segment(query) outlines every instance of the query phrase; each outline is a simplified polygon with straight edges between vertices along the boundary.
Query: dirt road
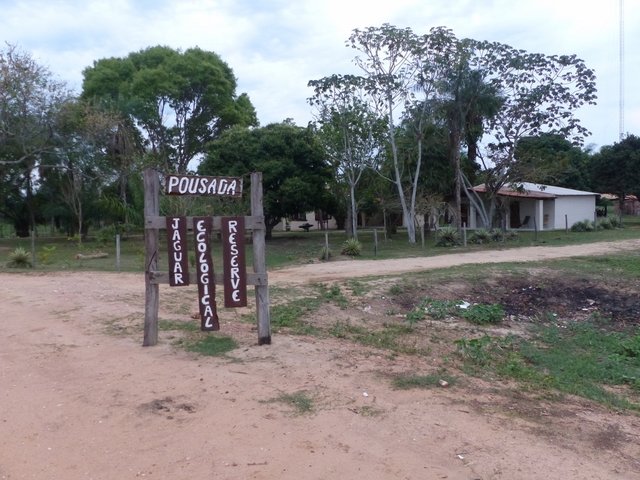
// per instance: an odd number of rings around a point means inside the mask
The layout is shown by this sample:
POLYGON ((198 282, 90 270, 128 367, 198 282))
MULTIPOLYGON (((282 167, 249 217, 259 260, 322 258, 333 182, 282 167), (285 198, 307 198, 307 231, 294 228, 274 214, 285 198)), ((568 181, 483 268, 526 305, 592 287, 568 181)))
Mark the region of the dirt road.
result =
MULTIPOLYGON (((109 273, 0 274, 0 480, 226 479, 413 479, 487 480, 492 479, 640 479, 640 417, 628 414, 617 414, 584 401, 553 402, 475 379, 448 389, 394 391, 388 377, 401 372, 432 372, 435 358, 393 355, 331 338, 274 335, 272 346, 256 347, 253 326, 239 320, 237 311, 221 310, 222 333, 233 336, 242 346, 224 358, 199 357, 173 348, 171 334, 162 331, 159 346, 140 347, 144 302, 144 287, 142 275, 109 273), (313 412, 299 416, 284 400, 298 396, 313 398, 313 412)), ((472 262, 518 261, 639 249, 639 241, 573 247, 524 249, 391 261, 329 263, 270 272, 272 284, 387 274, 472 262)), ((161 319, 187 320, 195 292, 161 286, 161 319)))

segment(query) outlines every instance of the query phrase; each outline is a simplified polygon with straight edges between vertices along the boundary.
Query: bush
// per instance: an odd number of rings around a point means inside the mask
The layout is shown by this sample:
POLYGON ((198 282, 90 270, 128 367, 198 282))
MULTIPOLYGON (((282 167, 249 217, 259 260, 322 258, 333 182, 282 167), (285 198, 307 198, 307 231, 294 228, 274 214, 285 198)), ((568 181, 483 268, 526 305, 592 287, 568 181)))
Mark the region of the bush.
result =
POLYGON ((519 235, 517 231, 512 230, 508 230, 508 231, 504 233, 504 236, 505 240, 510 241, 514 241, 518 239, 519 235))
POLYGON ((505 238, 504 231, 500 229, 492 229, 489 233, 492 241, 495 242, 503 242, 505 238))
POLYGON ((9 254, 9 261, 7 264, 8 267, 15 268, 32 268, 31 255, 25 249, 21 247, 17 247, 14 251, 9 254))
POLYGON ((323 261, 327 261, 331 258, 332 254, 330 249, 328 247, 324 246, 323 246, 320 251, 318 258, 319 260, 323 261))
POLYGON ((571 227, 571 231, 576 232, 583 232, 594 231, 595 228, 593 222, 588 220, 584 220, 574 223, 571 227))
POLYGON ((476 244, 482 244, 487 243, 491 241, 491 236, 488 230, 483 228, 475 230, 470 236, 469 239, 469 243, 476 244))
POLYGON ((95 236, 96 240, 99 244, 104 246, 108 244, 115 243, 115 239, 117 231, 115 225, 110 225, 102 228, 96 232, 95 236))
POLYGON ((600 219, 599 219, 597 223, 597 230, 608 230, 616 228, 612 225, 612 224, 611 220, 609 218, 605 217, 600 219))
POLYGON ((610 216, 612 217, 607 217, 613 229, 614 228, 623 228, 623 225, 620 217, 616 216, 610 216))
POLYGON ((499 304, 474 304, 465 309, 461 309, 461 316, 470 322, 478 325, 495 324, 501 322, 505 314, 503 307, 499 304))
POLYGON ((362 246, 360 242, 354 238, 350 238, 345 241, 342 246, 341 254, 349 256, 358 256, 361 254, 362 246))
POLYGON ((460 244, 460 237, 459 233, 455 227, 445 226, 437 231, 437 240, 436 245, 446 247, 451 246, 455 246, 460 244))

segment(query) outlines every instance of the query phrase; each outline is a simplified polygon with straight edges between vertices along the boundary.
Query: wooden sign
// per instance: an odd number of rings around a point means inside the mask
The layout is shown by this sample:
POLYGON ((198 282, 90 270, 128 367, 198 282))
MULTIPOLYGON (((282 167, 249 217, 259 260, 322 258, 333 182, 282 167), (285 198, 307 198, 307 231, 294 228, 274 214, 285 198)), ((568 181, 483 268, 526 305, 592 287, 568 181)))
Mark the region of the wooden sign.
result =
POLYGON ((169 256, 169 280, 170 286, 185 286, 189 285, 189 279, 187 247, 186 241, 187 237, 187 232, 186 217, 166 217, 167 245, 169 256))
POLYGON ((196 260, 197 278, 199 302, 199 311, 201 319, 201 331, 220 330, 215 297, 215 293, 214 270, 210 247, 210 238, 213 222, 212 217, 193 217, 193 229, 195 238, 196 260))
POLYGON ((224 276, 223 280, 224 290, 224 306, 228 308, 243 307, 247 305, 247 282, 245 258, 245 221, 244 217, 221 217, 221 231, 223 255, 223 266, 224 276))
POLYGON ((171 175, 166 176, 166 193, 170 195, 187 195, 210 196, 219 196, 242 197, 242 191, 243 185, 241 177, 225 177, 203 176, 171 175))

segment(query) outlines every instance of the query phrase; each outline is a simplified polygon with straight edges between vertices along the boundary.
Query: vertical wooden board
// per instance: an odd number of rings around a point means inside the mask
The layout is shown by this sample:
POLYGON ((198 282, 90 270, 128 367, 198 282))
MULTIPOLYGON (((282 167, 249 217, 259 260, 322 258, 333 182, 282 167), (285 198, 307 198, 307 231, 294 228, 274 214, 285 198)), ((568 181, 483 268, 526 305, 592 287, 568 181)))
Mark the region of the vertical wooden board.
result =
MULTIPOLYGON (((145 229, 145 309, 143 346, 152 346, 157 344, 158 336, 159 285, 152 282, 152 276, 157 271, 158 257, 158 243, 159 233, 158 229, 145 229)), ((145 218, 159 215, 159 180, 158 173, 152 169, 146 169, 143 174, 144 188, 144 212, 145 218)))
MULTIPOLYGON (((271 344, 270 314, 269 309, 269 294, 268 284, 255 286, 257 318, 258 338, 258 345, 271 344)), ((266 274, 266 249, 265 234, 264 227, 259 229, 254 228, 252 233, 253 253, 253 267, 255 273, 266 274)), ((261 172, 255 172, 251 174, 251 209, 252 215, 264 219, 263 200, 262 177, 261 172)))
POLYGON ((243 307, 247 305, 247 284, 245 250, 245 222, 244 217, 223 217, 221 220, 221 231, 223 255, 223 264, 224 306, 228 308, 243 307))
POLYGON ((189 285, 189 268, 187 238, 187 221, 185 216, 166 216, 167 243, 169 274, 169 283, 172 287, 189 285))
POLYGON ((212 331, 220 329, 215 296, 214 266, 212 260, 210 238, 213 222, 211 217, 193 217, 193 229, 195 240, 195 245, 196 263, 199 304, 199 309, 201 320, 201 331, 212 331))

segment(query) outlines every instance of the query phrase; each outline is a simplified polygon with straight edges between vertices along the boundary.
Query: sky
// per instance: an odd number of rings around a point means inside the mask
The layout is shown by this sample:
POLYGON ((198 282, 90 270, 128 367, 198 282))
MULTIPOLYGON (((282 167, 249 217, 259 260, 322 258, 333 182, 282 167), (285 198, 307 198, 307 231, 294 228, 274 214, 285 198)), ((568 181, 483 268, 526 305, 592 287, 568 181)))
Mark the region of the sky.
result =
MULTIPOLYGON (((170 0, 0 0, 0 40, 26 51, 78 94, 81 90, 83 70, 101 58, 122 57, 150 46, 161 45, 183 50, 196 46, 217 53, 233 70, 238 82, 237 94, 247 92, 256 110, 261 126, 290 118, 303 127, 314 118, 306 99, 312 95, 307 81, 335 74, 359 73, 353 61, 355 51, 344 45, 353 29, 391 24, 401 28, 409 27, 417 34, 427 33, 431 27, 446 26, 458 37, 501 42, 526 51, 547 54, 575 54, 596 72, 598 95, 597 105, 582 108, 578 113, 582 123, 592 134, 584 143, 597 149, 620 139, 620 0, 170 0)), ((624 133, 640 135, 640 48, 640 0, 624 0, 624 133)))

